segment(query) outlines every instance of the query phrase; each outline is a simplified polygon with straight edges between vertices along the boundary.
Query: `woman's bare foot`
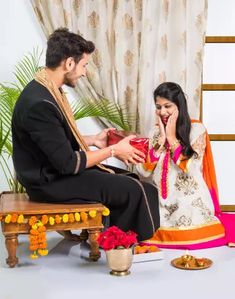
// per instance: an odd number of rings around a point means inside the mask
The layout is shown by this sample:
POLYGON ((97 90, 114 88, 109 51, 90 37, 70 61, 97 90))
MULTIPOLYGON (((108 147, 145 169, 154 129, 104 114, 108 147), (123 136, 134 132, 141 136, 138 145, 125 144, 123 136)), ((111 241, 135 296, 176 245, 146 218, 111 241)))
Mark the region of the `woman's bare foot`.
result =
POLYGON ((67 240, 78 242, 82 241, 81 240, 79 235, 75 234, 74 234, 70 231, 57 231, 57 233, 59 233, 61 235, 67 240))

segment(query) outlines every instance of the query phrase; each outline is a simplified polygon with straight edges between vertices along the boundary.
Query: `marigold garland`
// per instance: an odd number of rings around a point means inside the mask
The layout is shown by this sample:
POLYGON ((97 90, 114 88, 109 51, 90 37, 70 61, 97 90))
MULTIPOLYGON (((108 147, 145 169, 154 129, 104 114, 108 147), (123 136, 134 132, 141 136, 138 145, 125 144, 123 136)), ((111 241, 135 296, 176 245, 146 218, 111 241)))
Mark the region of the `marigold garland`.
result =
MULTIPOLYGON (((46 239, 46 225, 51 225, 63 223, 72 223, 81 221, 86 223, 88 217, 95 218, 97 215, 97 210, 91 210, 87 212, 84 211, 66 214, 61 215, 57 214, 53 217, 53 216, 44 215, 40 216, 32 216, 27 220, 23 214, 19 215, 15 213, 11 214, 7 214, 6 216, 0 215, 0 221, 4 221, 7 224, 12 223, 16 223, 20 224, 28 222, 28 223, 31 228, 29 234, 29 248, 32 253, 30 256, 32 259, 36 259, 40 256, 44 256, 48 254, 47 244, 46 239)), ((107 216, 110 214, 110 210, 105 206, 102 214, 103 216, 107 216)))
POLYGON ((38 258, 38 254, 41 255, 47 255, 48 253, 46 239, 46 228, 44 224, 44 223, 48 221, 48 217, 44 214, 41 218, 41 220, 37 219, 38 218, 34 216, 30 217, 29 222, 32 228, 31 228, 29 236, 29 244, 30 242, 29 249, 34 252, 31 254, 31 258, 35 259, 38 258))

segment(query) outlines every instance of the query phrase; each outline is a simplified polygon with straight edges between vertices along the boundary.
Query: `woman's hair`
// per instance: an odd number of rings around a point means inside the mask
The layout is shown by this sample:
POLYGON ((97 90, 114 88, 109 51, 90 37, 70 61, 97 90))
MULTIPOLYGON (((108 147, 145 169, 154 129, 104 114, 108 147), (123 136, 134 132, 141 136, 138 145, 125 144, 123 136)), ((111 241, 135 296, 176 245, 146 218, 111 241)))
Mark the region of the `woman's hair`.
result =
POLYGON ((188 158, 192 157, 193 154, 197 154, 193 149, 190 144, 190 140, 191 122, 188 111, 186 99, 185 95, 182 89, 178 84, 171 82, 164 82, 157 87, 154 92, 154 97, 155 105, 158 96, 166 99, 174 103, 178 108, 179 113, 176 124, 176 137, 180 142, 182 146, 182 154, 188 158))
POLYGON ((69 32, 67 28, 59 28, 52 33, 49 37, 47 44, 46 59, 46 67, 53 69, 59 66, 62 61, 70 57, 74 58, 75 63, 78 63, 81 59, 84 53, 90 54, 94 51, 95 47, 93 42, 85 40, 84 38, 77 34, 69 32))

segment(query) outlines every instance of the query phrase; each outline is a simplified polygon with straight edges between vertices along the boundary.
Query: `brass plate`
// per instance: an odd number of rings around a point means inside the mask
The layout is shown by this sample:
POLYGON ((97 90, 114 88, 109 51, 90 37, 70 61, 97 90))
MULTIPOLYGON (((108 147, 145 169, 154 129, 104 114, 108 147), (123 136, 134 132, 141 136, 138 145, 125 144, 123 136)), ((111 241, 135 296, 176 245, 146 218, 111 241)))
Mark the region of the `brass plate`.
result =
POLYGON ((201 266, 190 266, 186 267, 185 265, 182 265, 182 258, 180 257, 181 258, 176 258, 171 261, 171 265, 177 268, 187 270, 199 270, 208 268, 212 265, 213 261, 207 258, 203 258, 203 262, 205 263, 201 266))

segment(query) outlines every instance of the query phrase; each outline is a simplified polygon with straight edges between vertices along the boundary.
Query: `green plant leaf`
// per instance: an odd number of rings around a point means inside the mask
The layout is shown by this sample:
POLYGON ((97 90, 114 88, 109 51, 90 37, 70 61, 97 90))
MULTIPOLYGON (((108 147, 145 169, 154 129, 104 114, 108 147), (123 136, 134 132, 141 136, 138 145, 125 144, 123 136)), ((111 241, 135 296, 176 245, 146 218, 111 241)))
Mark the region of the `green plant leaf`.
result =
POLYGON ((22 89, 32 80, 33 80, 35 74, 40 68, 39 64, 43 51, 39 51, 39 49, 37 48, 33 50, 33 53, 29 53, 29 54, 24 56, 22 60, 16 65, 14 74, 17 80, 16 86, 21 90, 22 89))
POLYGON ((77 102, 72 104, 73 113, 76 120, 86 117, 97 117, 106 119, 113 125, 117 126, 122 129, 127 131, 131 131, 131 127, 130 123, 133 118, 134 117, 129 114, 124 112, 126 107, 122 107, 115 103, 103 98, 98 101, 95 101, 91 99, 81 99, 77 102))

